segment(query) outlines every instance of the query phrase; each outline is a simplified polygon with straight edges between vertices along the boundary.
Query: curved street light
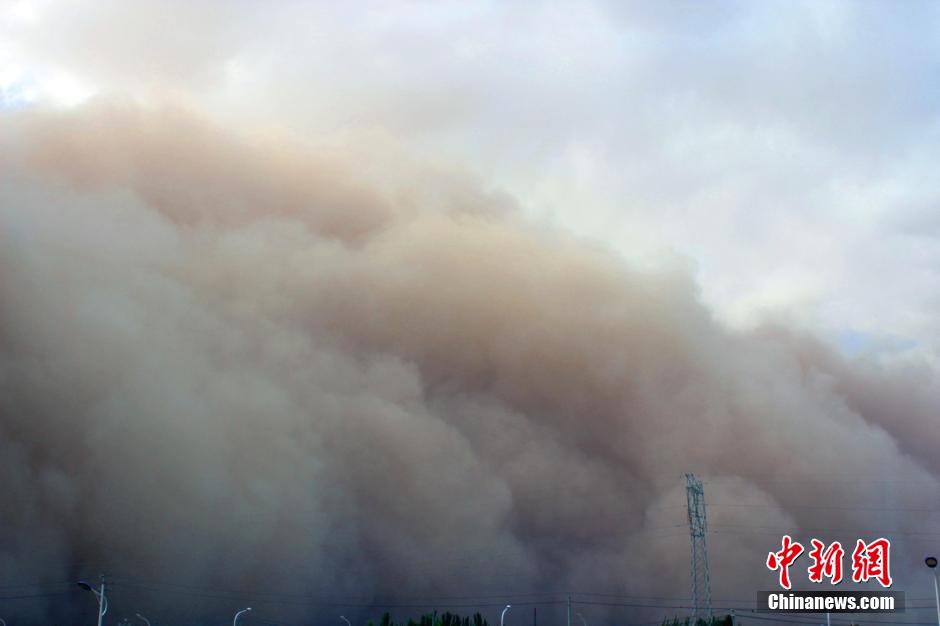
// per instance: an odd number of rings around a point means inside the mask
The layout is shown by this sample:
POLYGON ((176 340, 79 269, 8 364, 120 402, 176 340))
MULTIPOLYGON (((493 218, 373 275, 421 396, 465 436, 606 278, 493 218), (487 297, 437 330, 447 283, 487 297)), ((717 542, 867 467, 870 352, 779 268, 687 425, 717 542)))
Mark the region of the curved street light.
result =
POLYGON ((151 626, 150 621, 139 613, 136 613, 136 616, 140 619, 145 622, 147 626, 151 626))
POLYGON ((240 615, 241 615, 246 612, 248 612, 252 610, 250 606, 246 608, 241 610, 236 613, 233 620, 233 626, 237 626, 237 621, 240 615))
POLYGON ((6 626, 6 622, 1 617, 0 620, 0 624, 2 624, 2 626, 6 626))
POLYGON ((344 621, 346 622, 347 626, 352 626, 350 622, 345 616, 341 615, 340 614, 340 618, 344 621))
POLYGON ((940 589, 938 589, 938 583, 936 569, 938 562, 937 557, 931 556, 925 557, 925 563, 928 568, 930 568, 933 574, 935 591, 935 595, 937 610, 938 626, 940 626, 940 589))
POLYGON ((587 623, 584 617, 579 613, 577 613, 577 615, 580 619, 583 625, 583 626, 587 626, 587 623))
POLYGON ((76 584, 83 589, 91 592, 95 595, 99 605, 98 618, 98 626, 102 626, 103 616, 107 613, 108 607, 108 603, 106 593, 104 577, 102 575, 101 584, 101 588, 100 592, 92 587, 87 581, 78 581, 76 584))
POLYGON ((506 613, 511 607, 511 605, 506 605, 504 609, 502 611, 500 619, 500 626, 504 626, 504 618, 506 613))

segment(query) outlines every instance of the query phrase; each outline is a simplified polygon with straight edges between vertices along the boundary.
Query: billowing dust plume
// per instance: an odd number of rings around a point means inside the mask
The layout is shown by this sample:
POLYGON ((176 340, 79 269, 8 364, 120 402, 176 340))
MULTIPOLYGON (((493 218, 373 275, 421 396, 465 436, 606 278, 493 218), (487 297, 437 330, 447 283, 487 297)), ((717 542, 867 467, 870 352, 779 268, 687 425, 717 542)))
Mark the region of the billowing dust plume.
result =
MULTIPOLYGON (((0 128, 0 407, 0 582, 63 582, 104 572, 115 577, 114 605, 125 610, 229 615, 207 595, 174 596, 176 589, 233 589, 282 594, 268 605, 256 597, 255 612, 304 618, 339 611, 314 603, 411 599, 571 590, 643 596, 688 597, 688 544, 683 473, 694 472, 705 479, 713 595, 737 600, 776 583, 762 562, 788 529, 803 540, 891 537, 896 581, 914 597, 928 595, 914 574, 938 527, 938 385, 928 367, 847 361, 813 339, 777 327, 746 335, 723 329, 700 304, 693 281, 684 269, 644 273, 625 266, 615 254, 524 223, 507 199, 454 177, 424 172, 366 148, 315 150, 219 128, 189 114, 99 104, 78 113, 9 115, 0 128)), ((54 613, 64 600, 51 597, 8 606, 10 614, 54 613)), ((87 597, 67 600, 90 611, 87 597)))

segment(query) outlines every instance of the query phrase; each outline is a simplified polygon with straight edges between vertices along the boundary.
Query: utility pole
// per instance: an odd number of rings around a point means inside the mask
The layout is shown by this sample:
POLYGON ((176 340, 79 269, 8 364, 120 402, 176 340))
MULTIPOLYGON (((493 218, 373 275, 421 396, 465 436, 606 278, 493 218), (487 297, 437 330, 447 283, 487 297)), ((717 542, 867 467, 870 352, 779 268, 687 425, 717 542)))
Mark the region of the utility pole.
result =
MULTIPOLYGON (((511 607, 512 606, 507 604, 503 610, 500 617, 500 626, 504 626, 504 618, 506 613, 511 607)), ((433 619, 432 621, 432 626, 433 626, 433 619)))
POLYGON ((105 575, 101 573, 100 578, 100 591, 99 614, 98 626, 102 626, 104 613, 107 607, 106 590, 106 584, 105 575))
POLYGON ((100 578, 100 591, 93 588, 90 583, 83 580, 77 581, 77 585, 81 588, 94 594, 96 598, 99 607, 98 612, 98 626, 102 626, 104 613, 105 615, 108 610, 108 604, 106 594, 106 587, 105 576, 102 574, 100 578))
POLYGON ((693 612, 692 616, 693 622, 700 618, 709 619, 713 617, 711 604, 710 581, 706 545, 706 536, 707 528, 703 484, 692 474, 686 474, 688 518, 690 531, 691 553, 691 565, 690 576, 691 580, 693 612))
POLYGON ((931 570, 933 575, 935 592, 935 596, 937 612, 938 626, 940 626, 940 587, 938 587, 938 581, 935 567, 936 568, 938 564, 938 559, 934 556, 929 556, 925 558, 925 563, 931 570))

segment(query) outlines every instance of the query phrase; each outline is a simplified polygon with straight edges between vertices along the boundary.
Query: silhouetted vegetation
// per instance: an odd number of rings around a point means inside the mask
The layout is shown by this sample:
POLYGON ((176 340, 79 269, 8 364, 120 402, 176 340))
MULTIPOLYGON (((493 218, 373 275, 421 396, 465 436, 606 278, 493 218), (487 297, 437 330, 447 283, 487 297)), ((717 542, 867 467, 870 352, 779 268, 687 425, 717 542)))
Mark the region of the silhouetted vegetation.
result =
POLYGON ((679 619, 677 616, 672 619, 664 619, 662 626, 733 626, 730 614, 722 617, 714 616, 709 619, 697 619, 693 625, 690 618, 679 619))
MULTIPOLYGON (((393 622, 390 613, 385 612, 380 619, 379 626, 488 626, 488 622, 480 613, 476 613, 471 617, 462 617, 457 614, 446 612, 439 615, 437 612, 422 615, 417 621, 411 617, 407 622, 393 622)), ((370 619, 369 626, 374 626, 370 619)))

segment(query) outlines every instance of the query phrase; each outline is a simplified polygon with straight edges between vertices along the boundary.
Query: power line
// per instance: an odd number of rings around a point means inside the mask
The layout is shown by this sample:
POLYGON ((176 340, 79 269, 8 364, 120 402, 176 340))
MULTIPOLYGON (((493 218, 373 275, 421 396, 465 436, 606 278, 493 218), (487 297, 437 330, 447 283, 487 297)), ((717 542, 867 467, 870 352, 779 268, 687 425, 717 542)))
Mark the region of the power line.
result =
MULTIPOLYGON (((282 598, 258 598, 252 595, 244 596, 223 595, 181 590, 175 590, 167 593, 231 602, 245 598, 251 598, 254 605, 283 605, 317 607, 374 609, 378 608, 389 609, 421 609, 444 608, 448 609, 469 608, 500 607, 504 606, 505 602, 472 602, 458 601, 457 603, 436 601, 404 603, 392 602, 380 602, 328 601, 298 598, 294 599, 282 598)), ((512 604, 518 606, 529 606, 562 605, 565 601, 554 599, 531 601, 517 601, 512 604)))
MULTIPOLYGON (((940 509, 926 509, 891 507, 880 507, 829 505, 793 505, 784 503, 774 504, 742 503, 709 503, 709 508, 720 507, 781 509, 786 510, 793 509, 818 510, 876 511, 895 512, 930 513, 940 513, 940 509)), ((677 510, 686 508, 680 504, 668 506, 647 508, 646 511, 669 510, 677 510)))
MULTIPOLYGON (((772 616, 766 615, 758 615, 751 613, 737 614, 735 616, 744 619, 753 619, 757 620, 781 622, 802 623, 818 625, 820 620, 815 620, 796 618, 792 618, 776 615, 772 616)), ((908 621, 886 620, 872 620, 867 618, 863 621, 867 623, 891 625, 926 626, 934 626, 937 622, 922 622, 908 621)), ((846 620, 846 621, 831 619, 832 624, 848 625, 857 624, 859 620, 846 620)))
POLYGON ((31 588, 52 587, 68 585, 73 585, 76 581, 64 581, 62 582, 44 582, 26 583, 18 584, 0 585, 0 590, 9 589, 22 589, 31 588))
MULTIPOLYGON (((249 590, 222 589, 167 582, 137 580, 122 578, 116 578, 111 585, 120 586, 161 589, 159 588, 169 588, 223 595, 227 595, 259 597, 265 596, 278 598, 323 600, 323 596, 315 596, 304 594, 290 594, 249 590)), ((598 595, 587 592, 563 591, 558 591, 491 594, 483 595, 435 596, 413 596, 409 598, 398 598, 398 602, 403 600, 414 602, 425 600, 435 601, 448 600, 457 600, 523 598, 557 596, 562 596, 566 594, 579 595, 598 595)), ((353 602, 360 602, 373 601, 360 598, 355 599, 345 598, 353 602)))
POLYGON ((856 535, 875 535, 879 536, 890 535, 909 535, 940 536, 940 530, 934 531, 908 531, 892 529, 886 530, 875 530, 865 529, 865 530, 841 528, 803 528, 799 526, 788 528, 743 525, 735 524, 713 525, 713 528, 721 529, 764 530, 780 533, 809 532, 821 532, 844 533, 856 535))
POLYGON ((67 591, 51 592, 47 593, 33 594, 10 596, 0 596, 0 601, 30 599, 52 597, 66 595, 70 595, 76 592, 72 590, 67 591))

